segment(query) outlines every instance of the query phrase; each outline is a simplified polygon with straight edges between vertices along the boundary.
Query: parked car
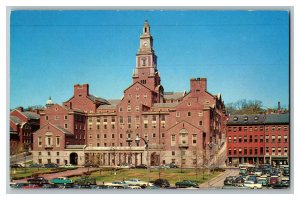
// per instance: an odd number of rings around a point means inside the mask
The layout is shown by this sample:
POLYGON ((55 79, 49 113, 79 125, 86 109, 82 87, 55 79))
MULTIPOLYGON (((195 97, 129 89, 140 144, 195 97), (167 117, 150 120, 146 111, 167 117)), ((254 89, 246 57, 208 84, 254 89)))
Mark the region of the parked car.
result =
POLYGON ((268 181, 267 178, 260 178, 262 177, 258 178, 257 183, 262 184, 262 186, 267 186, 268 185, 268 181))
POLYGON ((147 169, 147 165, 143 164, 139 164, 141 165, 137 165, 136 168, 139 169, 147 169))
POLYGON ((198 182, 197 184, 195 181, 188 180, 184 180, 182 181, 176 182, 175 184, 176 188, 183 188, 192 187, 199 188, 198 182))
POLYGON ((246 179, 246 181, 254 181, 252 182, 257 183, 257 179, 256 175, 249 175, 246 179))
POLYGON ((33 178, 27 179, 27 182, 31 184, 41 185, 49 183, 48 182, 48 180, 43 177, 35 177, 33 178))
POLYGON ((244 180, 243 176, 237 176, 239 177, 235 177, 233 180, 232 185, 234 186, 238 186, 239 187, 243 186, 244 182, 244 180))
POLYGON ((21 164, 13 164, 9 166, 12 168, 23 168, 25 167, 21 164))
POLYGON ((130 186, 146 186, 149 184, 147 182, 139 180, 140 179, 130 179, 124 182, 126 183, 130 186))
POLYGON ((269 180, 269 186, 271 186, 271 187, 279 182, 279 177, 277 176, 271 176, 269 180))
POLYGON ((239 175, 245 176, 243 175, 248 175, 247 170, 247 168, 240 168, 239 173, 239 175))
POLYGON ((224 181, 224 185, 232 185, 235 178, 235 176, 228 176, 230 177, 226 177, 224 181))
POLYGON ((69 169, 73 169, 77 167, 71 164, 67 164, 62 167, 69 169))
POLYGON ((289 179, 290 178, 282 178, 281 183, 287 187, 289 187, 289 182, 290 184, 289 179))
POLYGON ((35 163, 33 163, 28 166, 31 168, 39 168, 43 167, 43 164, 35 163))
POLYGON ((18 189, 24 187, 22 186, 26 186, 30 184, 28 183, 14 183, 10 185, 11 188, 18 189))
POLYGON ((59 166, 57 164, 53 163, 47 163, 49 164, 44 164, 44 167, 47 168, 58 168, 59 166))
POLYGON ((154 181, 153 184, 154 185, 159 187, 164 188, 170 187, 170 182, 169 184, 168 180, 164 179, 158 179, 154 181))
POLYGON ((262 188, 262 184, 253 182, 254 181, 245 181, 244 184, 244 186, 249 188, 252 189, 261 189, 262 188))
POLYGON ((169 165, 163 164, 165 165, 161 165, 160 168, 163 169, 169 169, 171 167, 169 165))
POLYGON ((272 188, 275 189, 285 189, 289 187, 288 183, 287 185, 286 182, 281 182, 283 181, 279 182, 275 183, 277 184, 272 185, 272 188))
POLYGON ((257 175, 255 176, 260 177, 262 174, 262 169, 257 168, 254 173, 254 175, 257 175))
POLYGON ((54 184, 63 184, 64 185, 69 184, 73 184, 73 180, 69 179, 65 177, 57 177, 59 178, 55 178, 49 181, 54 184))
POLYGON ((128 187, 128 184, 124 181, 115 181, 113 182, 104 184, 106 185, 116 187, 117 186, 128 187))
POLYGON ((283 170, 283 176, 289 176, 289 168, 287 167, 286 166, 283 170))
POLYGON ((169 166, 171 168, 178 168, 178 166, 174 163, 170 163, 169 166))

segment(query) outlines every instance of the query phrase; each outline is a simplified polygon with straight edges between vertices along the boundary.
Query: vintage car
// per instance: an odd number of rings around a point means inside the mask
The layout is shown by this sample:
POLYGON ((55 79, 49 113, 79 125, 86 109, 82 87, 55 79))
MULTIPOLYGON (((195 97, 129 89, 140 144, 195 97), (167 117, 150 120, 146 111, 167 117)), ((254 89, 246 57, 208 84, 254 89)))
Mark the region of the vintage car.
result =
POLYGON ((69 184, 73 184, 73 180, 69 179, 65 177, 57 177, 59 178, 55 178, 49 181, 54 184, 65 184, 63 185, 69 184))
POLYGON ((147 182, 139 180, 140 179, 131 179, 127 180, 124 182, 130 186, 146 186, 149 184, 147 182))
POLYGON ((176 182, 175 184, 176 188, 182 188, 193 187, 197 188, 199 187, 198 183, 195 182, 190 180, 182 180, 184 181, 176 182))
POLYGON ((48 180, 43 177, 35 177, 33 178, 27 179, 27 182, 31 184, 41 185, 46 184, 48 184, 48 180))
POLYGON ((244 184, 244 186, 249 188, 252 189, 262 189, 262 184, 258 183, 256 183, 253 181, 245 181, 244 184))

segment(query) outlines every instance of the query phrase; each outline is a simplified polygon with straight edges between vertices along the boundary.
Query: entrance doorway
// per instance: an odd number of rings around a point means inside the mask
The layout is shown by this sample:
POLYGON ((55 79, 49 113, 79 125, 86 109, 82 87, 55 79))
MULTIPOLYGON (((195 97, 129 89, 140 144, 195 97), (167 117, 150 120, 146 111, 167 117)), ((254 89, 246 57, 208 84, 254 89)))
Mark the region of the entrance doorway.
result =
POLYGON ((75 165, 79 164, 78 163, 78 154, 73 152, 73 153, 70 154, 70 164, 75 165))

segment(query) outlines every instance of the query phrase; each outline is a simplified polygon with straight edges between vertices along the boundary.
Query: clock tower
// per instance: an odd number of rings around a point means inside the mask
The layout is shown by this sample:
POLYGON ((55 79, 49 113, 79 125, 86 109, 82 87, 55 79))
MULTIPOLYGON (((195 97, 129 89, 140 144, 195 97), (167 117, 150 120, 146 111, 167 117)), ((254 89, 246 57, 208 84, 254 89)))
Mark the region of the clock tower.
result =
MULTIPOLYGON (((140 45, 138 51, 136 55, 136 67, 133 74, 133 83, 138 82, 142 83, 144 85, 153 91, 157 92, 158 96, 162 96, 158 94, 163 93, 163 89, 161 85, 160 84, 160 77, 159 73, 157 69, 157 57, 153 49, 153 39, 150 33, 150 27, 148 22, 147 19, 144 23, 143 29, 142 33, 140 37, 140 45)), ((158 103, 161 100, 157 100, 158 103)), ((157 98, 160 99, 159 97, 157 98)))

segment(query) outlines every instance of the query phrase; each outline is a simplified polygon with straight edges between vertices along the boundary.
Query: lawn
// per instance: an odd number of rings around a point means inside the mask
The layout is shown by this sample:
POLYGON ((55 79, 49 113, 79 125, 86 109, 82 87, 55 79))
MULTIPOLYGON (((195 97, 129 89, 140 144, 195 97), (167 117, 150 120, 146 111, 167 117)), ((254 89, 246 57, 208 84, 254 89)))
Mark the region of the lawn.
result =
MULTIPOLYGON (((212 172, 208 173, 208 171, 198 170, 197 174, 195 169, 182 169, 160 169, 162 170, 155 169, 151 169, 150 174, 150 181, 155 180, 159 178, 166 179, 171 183, 169 184, 174 184, 178 181, 185 180, 195 180, 200 184, 219 175, 222 172, 212 172)), ((118 169, 115 171, 111 169, 102 170, 104 169, 92 172, 90 176, 96 178, 98 184, 105 182, 109 182, 121 180, 127 180, 131 178, 137 178, 144 181, 148 181, 148 174, 147 169, 118 169)), ((79 177, 72 177, 72 179, 76 179, 79 177)))

